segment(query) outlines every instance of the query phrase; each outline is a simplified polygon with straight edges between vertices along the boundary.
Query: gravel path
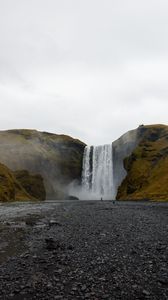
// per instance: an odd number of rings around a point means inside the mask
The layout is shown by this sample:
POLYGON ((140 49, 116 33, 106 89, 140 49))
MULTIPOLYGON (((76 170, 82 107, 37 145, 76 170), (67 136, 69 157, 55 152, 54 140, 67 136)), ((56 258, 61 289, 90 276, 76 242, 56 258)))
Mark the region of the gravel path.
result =
POLYGON ((51 202, 38 204, 37 209, 31 208, 31 204, 23 204, 20 215, 18 208, 12 218, 12 204, 5 212, 5 206, 0 206, 0 299, 12 299, 16 300, 29 299, 69 300, 82 299, 94 300, 109 299, 117 299, 130 300, 139 299, 164 300, 168 299, 168 203, 126 202, 118 202, 114 204, 107 201, 69 201, 55 204, 51 202), (1 214, 3 207, 6 215, 1 214))

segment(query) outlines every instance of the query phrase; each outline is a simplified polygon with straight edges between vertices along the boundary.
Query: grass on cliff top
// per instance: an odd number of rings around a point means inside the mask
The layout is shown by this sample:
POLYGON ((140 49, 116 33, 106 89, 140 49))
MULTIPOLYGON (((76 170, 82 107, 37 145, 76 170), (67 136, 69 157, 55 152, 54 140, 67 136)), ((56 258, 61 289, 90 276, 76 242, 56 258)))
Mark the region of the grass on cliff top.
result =
POLYGON ((168 135, 168 126, 162 125, 150 125, 142 127, 142 138, 139 144, 130 157, 126 158, 124 163, 127 171, 127 175, 123 182, 119 188, 117 198, 120 199, 127 199, 131 200, 138 199, 142 199, 163 200, 168 201, 168 135))
POLYGON ((84 145, 85 145, 83 142, 78 139, 72 137, 67 135, 61 134, 57 134, 46 132, 36 131, 38 130, 32 129, 13 129, 11 130, 3 131, 4 134, 7 133, 14 135, 16 139, 16 136, 27 140, 35 138, 37 138, 42 139, 40 140, 44 142, 51 141, 55 141, 59 142, 70 143, 70 142, 79 144, 84 145))

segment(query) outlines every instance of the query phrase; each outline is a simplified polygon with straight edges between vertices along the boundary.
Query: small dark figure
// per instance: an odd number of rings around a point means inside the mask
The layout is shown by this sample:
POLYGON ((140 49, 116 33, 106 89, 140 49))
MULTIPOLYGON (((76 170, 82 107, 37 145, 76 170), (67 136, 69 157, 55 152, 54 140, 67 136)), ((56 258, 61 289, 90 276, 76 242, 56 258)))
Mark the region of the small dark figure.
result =
POLYGON ((113 200, 113 204, 115 204, 115 200, 113 200))
POLYGON ((103 198, 101 196, 101 201, 103 201, 103 198))

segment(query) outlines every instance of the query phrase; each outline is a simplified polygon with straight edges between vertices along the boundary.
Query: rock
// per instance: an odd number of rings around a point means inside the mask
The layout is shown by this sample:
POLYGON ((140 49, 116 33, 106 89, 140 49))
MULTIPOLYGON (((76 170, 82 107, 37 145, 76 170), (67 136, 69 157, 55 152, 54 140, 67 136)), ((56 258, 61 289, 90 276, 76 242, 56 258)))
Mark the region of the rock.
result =
POLYGON ((70 245, 66 248, 69 250, 73 250, 75 248, 71 245, 70 245))
POLYGON ((79 198, 75 196, 69 195, 68 197, 67 195, 67 200, 79 200, 79 198))
POLYGON ((62 226, 60 223, 55 220, 51 220, 50 219, 49 224, 50 227, 55 225, 56 226, 62 226))
POLYGON ((51 282, 48 282, 47 284, 47 288, 51 289, 53 286, 51 282))
POLYGON ((133 285, 132 286, 133 289, 137 289, 138 287, 139 286, 135 284, 133 285))
POLYGON ((158 281, 163 285, 167 285, 168 283, 168 276, 164 275, 166 276, 162 276, 161 279, 160 277, 158 281))
POLYGON ((81 290, 82 292, 86 290, 87 289, 86 285, 82 285, 81 290))
POLYGON ((142 292, 145 296, 150 296, 150 292, 144 289, 142 292))
POLYGON ((45 239, 46 245, 46 249, 49 250, 54 250, 62 248, 61 247, 60 243, 58 242, 60 241, 56 241, 52 238, 47 238, 45 239))

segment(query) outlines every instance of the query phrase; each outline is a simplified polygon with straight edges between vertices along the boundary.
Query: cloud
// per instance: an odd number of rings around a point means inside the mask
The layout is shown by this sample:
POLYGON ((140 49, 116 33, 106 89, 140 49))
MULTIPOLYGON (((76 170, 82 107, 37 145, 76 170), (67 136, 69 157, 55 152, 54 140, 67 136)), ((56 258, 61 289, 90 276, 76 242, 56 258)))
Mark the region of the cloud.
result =
POLYGON ((168 97, 168 2, 163 0, 136 1, 130 0, 126 2, 122 0, 115 1, 107 0, 89 0, 83 1, 33 0, 1 0, 0 5, 0 93, 1 109, 0 128, 35 128, 42 130, 68 134, 81 139, 90 144, 101 144, 110 142, 126 131, 135 127, 142 123, 167 123, 168 97))

